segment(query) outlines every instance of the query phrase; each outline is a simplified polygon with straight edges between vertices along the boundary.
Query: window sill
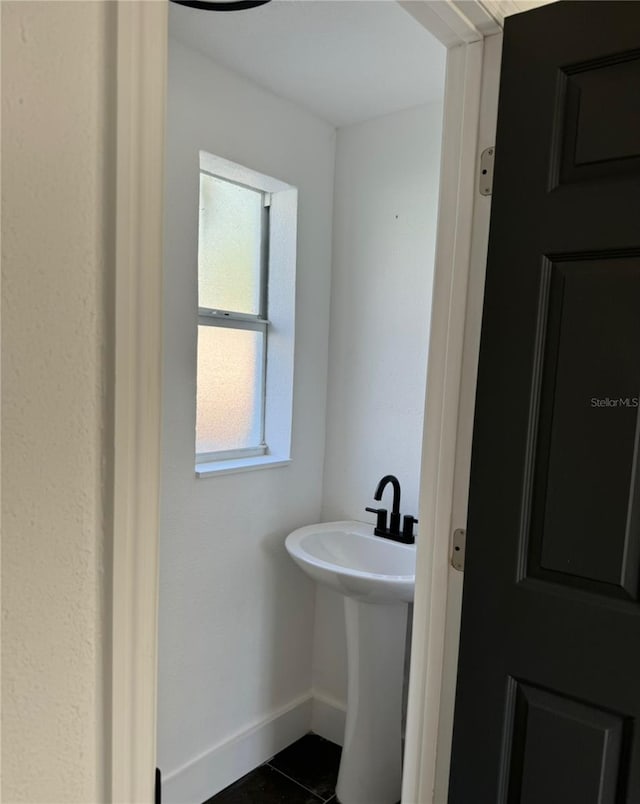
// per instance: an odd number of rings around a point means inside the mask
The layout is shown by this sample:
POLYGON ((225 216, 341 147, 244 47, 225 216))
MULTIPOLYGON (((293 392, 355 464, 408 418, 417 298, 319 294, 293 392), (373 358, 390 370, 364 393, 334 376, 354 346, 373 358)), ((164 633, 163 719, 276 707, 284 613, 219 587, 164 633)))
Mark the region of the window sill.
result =
POLYGON ((195 469, 196 477, 201 478, 213 476, 246 472, 261 469, 281 467, 289 465, 292 460, 272 455, 264 455, 245 458, 196 464, 195 469))

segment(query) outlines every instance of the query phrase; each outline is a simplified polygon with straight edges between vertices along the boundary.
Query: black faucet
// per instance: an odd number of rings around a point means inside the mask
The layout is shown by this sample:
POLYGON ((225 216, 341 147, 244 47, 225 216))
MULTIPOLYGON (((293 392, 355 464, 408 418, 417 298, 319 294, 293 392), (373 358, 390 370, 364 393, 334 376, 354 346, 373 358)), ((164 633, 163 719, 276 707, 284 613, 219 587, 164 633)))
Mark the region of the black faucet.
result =
POLYGON ((393 487, 393 501, 388 534, 399 535, 400 523, 400 504, 401 490, 399 481, 394 475, 385 475, 380 481, 375 492, 374 497, 375 501, 380 501, 385 488, 390 482, 393 487))
POLYGON ((385 475, 380 481, 374 495, 375 501, 380 501, 385 488, 390 482, 393 487, 393 496, 392 511, 390 517, 389 525, 387 529, 387 509, 376 509, 368 507, 364 510, 377 514, 377 521, 374 530, 374 534, 392 540, 412 544, 415 540, 413 533, 413 526, 418 520, 412 516, 405 515, 401 534, 400 529, 400 502, 401 492, 399 480, 394 475, 385 475))

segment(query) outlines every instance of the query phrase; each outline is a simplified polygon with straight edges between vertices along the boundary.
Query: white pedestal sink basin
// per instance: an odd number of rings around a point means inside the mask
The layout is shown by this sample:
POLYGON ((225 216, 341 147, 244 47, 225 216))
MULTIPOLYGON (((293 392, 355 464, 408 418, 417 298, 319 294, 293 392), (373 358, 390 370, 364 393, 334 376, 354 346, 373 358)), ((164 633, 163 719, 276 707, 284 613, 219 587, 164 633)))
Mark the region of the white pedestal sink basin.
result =
POLYGON ((285 545, 293 560, 313 579, 344 594, 348 663, 348 693, 345 737, 336 791, 340 804, 394 804, 400 799, 402 764, 402 701, 407 613, 407 604, 413 600, 415 576, 415 546, 395 542, 373 535, 373 526, 353 521, 341 521, 303 527, 288 535, 285 545))

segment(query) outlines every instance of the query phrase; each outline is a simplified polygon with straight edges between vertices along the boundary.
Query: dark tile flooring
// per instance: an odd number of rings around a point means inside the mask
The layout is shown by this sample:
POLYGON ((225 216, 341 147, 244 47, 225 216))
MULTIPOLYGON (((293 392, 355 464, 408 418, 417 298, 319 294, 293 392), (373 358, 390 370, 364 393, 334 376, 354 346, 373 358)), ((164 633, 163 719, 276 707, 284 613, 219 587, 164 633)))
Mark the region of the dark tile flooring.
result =
POLYGON ((252 771, 204 803, 207 804, 329 804, 338 804, 335 793, 341 750, 339 746, 314 734, 310 733, 280 752, 268 762, 252 771))

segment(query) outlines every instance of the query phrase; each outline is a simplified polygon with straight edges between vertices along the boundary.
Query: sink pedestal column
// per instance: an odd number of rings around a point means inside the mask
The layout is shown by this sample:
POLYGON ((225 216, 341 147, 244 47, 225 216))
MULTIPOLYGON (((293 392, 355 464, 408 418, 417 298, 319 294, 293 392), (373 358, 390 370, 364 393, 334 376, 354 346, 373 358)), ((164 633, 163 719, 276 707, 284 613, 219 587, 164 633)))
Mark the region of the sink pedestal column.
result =
POLYGON ((408 606, 400 603, 394 604, 366 603, 345 596, 345 609, 348 665, 348 689, 345 737, 336 791, 340 804, 397 804, 401 795, 402 759, 402 707, 406 630, 408 606))

